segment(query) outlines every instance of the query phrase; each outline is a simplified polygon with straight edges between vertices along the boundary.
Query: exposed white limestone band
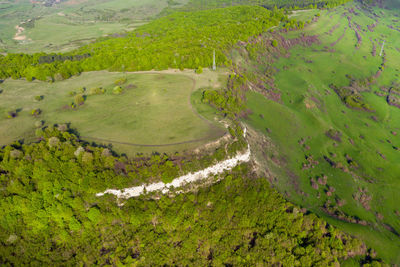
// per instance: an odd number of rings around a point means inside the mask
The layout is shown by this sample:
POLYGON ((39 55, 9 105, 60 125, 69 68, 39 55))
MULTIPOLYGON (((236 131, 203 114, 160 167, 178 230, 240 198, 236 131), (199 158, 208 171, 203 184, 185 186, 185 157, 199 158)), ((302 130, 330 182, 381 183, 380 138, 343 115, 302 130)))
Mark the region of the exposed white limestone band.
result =
MULTIPOLYGON (((184 175, 174 179, 171 183, 166 184, 162 182, 155 183, 147 185, 143 185, 119 190, 115 189, 108 189, 101 193, 95 195, 99 197, 107 194, 113 194, 118 198, 127 199, 132 197, 136 197, 148 192, 160 191, 163 193, 167 193, 170 188, 177 188, 189 183, 205 179, 211 175, 219 174, 232 169, 240 163, 250 161, 250 154, 251 156, 250 146, 248 145, 246 152, 240 153, 234 157, 223 161, 197 172, 184 175)), ((246 127, 244 130, 244 137, 246 137, 246 127)))
POLYGON ((171 187, 176 188, 180 187, 186 184, 204 179, 212 175, 220 174, 226 171, 230 170, 242 162, 248 162, 250 159, 250 146, 245 153, 241 153, 232 158, 225 160, 214 165, 197 172, 188 174, 174 179, 171 183, 166 184, 162 182, 155 183, 147 185, 143 185, 119 190, 115 189, 108 189, 101 193, 95 195, 99 197, 105 194, 111 194, 115 195, 119 198, 126 199, 133 197, 136 197, 148 192, 160 191, 163 193, 167 193, 171 187))

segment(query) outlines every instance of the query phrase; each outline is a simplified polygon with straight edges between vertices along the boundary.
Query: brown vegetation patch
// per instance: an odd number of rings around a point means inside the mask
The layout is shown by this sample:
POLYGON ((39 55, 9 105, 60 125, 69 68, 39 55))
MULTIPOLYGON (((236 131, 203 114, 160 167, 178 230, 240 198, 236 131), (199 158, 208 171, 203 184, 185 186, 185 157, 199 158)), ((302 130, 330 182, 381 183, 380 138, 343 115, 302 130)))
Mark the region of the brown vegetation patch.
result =
POLYGON ((367 27, 370 32, 374 32, 374 28, 377 26, 377 22, 370 25, 367 25, 367 27))
POLYGON ((365 188, 366 189, 360 188, 358 188, 358 191, 353 194, 353 199, 362 205, 366 210, 370 210, 370 201, 372 200, 372 196, 368 194, 368 190, 365 188))
POLYGON ((330 44, 331 47, 335 46, 335 45, 343 39, 346 33, 347 29, 347 27, 345 27, 343 34, 340 36, 339 37, 336 41, 330 44))
POLYGON ((342 133, 340 131, 332 129, 329 129, 325 134, 327 137, 331 139, 336 141, 341 142, 342 140, 341 141, 342 133))
POLYGON ((330 32, 327 32, 327 34, 332 35, 333 32, 340 27, 341 24, 339 23, 335 25, 328 31, 330 32))

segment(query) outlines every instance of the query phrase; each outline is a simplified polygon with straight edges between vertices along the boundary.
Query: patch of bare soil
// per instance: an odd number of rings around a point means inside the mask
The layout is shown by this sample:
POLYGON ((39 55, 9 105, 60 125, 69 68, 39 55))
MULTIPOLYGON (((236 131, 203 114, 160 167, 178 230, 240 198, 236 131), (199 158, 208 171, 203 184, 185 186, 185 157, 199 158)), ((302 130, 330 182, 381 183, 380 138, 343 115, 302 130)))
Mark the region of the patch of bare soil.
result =
POLYGON ((27 39, 25 35, 23 35, 24 30, 25 30, 24 28, 19 26, 20 25, 16 25, 15 28, 17 31, 13 39, 17 41, 23 41, 27 39))

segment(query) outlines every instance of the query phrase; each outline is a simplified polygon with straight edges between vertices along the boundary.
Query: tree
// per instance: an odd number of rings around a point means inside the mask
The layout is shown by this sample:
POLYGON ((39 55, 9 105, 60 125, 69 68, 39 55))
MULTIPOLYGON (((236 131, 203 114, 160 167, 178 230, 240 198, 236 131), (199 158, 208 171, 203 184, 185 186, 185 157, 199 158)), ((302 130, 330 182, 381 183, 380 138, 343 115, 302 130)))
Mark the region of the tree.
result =
POLYGON ((83 95, 81 94, 77 94, 79 95, 75 95, 74 98, 74 103, 78 106, 83 105, 85 101, 85 99, 83 95))

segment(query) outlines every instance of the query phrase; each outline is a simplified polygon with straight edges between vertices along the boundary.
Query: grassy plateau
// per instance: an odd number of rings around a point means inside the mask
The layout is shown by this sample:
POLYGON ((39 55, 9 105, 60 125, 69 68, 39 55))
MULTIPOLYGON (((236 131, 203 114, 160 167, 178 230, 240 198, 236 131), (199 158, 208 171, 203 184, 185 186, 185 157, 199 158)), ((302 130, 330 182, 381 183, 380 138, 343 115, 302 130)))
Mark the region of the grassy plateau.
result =
POLYGON ((194 147, 223 135, 224 129, 200 116, 196 111, 197 107, 207 106, 195 100, 202 96, 196 93, 191 101, 191 95, 194 90, 206 86, 218 86, 220 77, 225 75, 207 71, 200 75, 196 74, 191 71, 172 71, 148 73, 112 73, 103 71, 86 73, 68 80, 52 83, 41 82, 37 81, 31 82, 9 79, 1 84, 0 107, 0 145, 5 145, 15 140, 24 139, 25 141, 34 140, 35 132, 35 126, 41 121, 49 125, 66 123, 79 132, 82 139, 106 144, 111 143, 117 151, 128 152, 175 151, 194 147), (76 104, 76 99, 81 95, 84 101, 82 105, 76 104), (40 115, 32 115, 33 109, 41 109, 40 115), (9 118, 10 111, 15 113, 15 118, 9 118), (117 93, 119 86, 122 91, 117 93))

